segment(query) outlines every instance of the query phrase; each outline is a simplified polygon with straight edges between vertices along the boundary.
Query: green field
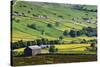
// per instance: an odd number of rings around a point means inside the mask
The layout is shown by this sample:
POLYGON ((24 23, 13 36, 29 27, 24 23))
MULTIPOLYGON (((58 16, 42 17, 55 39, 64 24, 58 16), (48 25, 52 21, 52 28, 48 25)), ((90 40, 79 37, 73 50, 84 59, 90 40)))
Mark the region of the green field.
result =
MULTIPOLYGON (((55 45, 55 49, 56 47, 58 49, 57 53, 64 54, 96 54, 96 52, 92 52, 87 50, 87 47, 90 47, 90 44, 58 44, 60 45, 55 45)), ((42 53, 49 53, 48 49, 46 48, 47 49, 42 49, 42 53)))
MULTIPOLYGON (((43 37, 49 39, 49 40, 53 40, 58 39, 59 36, 63 36, 63 31, 66 30, 70 31, 71 29, 75 28, 76 30, 80 30, 85 27, 91 27, 96 28, 96 12, 86 11, 82 11, 75 9, 74 10, 74 6, 69 4, 59 4, 43 3, 38 3, 33 2, 33 3, 25 1, 19 1, 12 7, 13 9, 12 14, 18 12, 16 13, 21 14, 21 16, 17 15, 16 17, 16 15, 12 15, 12 42, 15 42, 19 40, 29 41, 41 38, 43 37), (92 22, 90 23, 85 22, 82 18, 85 18, 83 17, 88 18, 92 18, 92 22), (37 29, 33 29, 26 26, 29 24, 35 24, 37 27, 37 29), (52 28, 47 27, 48 22, 49 23, 52 24, 52 28), (41 35, 41 31, 44 30, 45 32, 45 36, 41 35), (45 16, 48 18, 39 18, 39 16, 45 16), (78 20, 74 21, 72 20, 72 18, 76 18, 78 20), (59 26, 56 26, 56 22, 59 22, 59 26)), ((95 5, 91 6, 93 5, 88 6, 90 5, 85 6, 85 5, 82 7, 89 9, 87 10, 92 9, 96 9, 96 6, 95 5)), ((65 36, 64 35, 64 40, 67 40, 65 36)), ((72 39, 67 39, 70 40, 72 39)), ((85 35, 84 37, 86 37, 85 35)))
POLYGON ((11 27, 12 31, 11 37, 12 35, 11 42, 11 64, 12 66, 29 65, 34 64, 32 65, 43 64, 62 63, 64 63, 81 62, 92 61, 96 61, 97 59, 97 6, 95 5, 88 5, 70 4, 52 3, 40 2, 22 1, 18 1, 12 4, 11 20, 12 18, 12 25, 11 27), (24 56, 26 55, 24 50, 25 50, 27 46, 27 49, 31 50, 32 49, 28 47, 30 46, 35 46, 39 47, 39 51, 41 48, 41 53, 37 53, 36 55, 32 56, 24 56), (46 45, 45 49, 41 47, 41 45, 46 45))
MULTIPOLYGON (((55 49, 56 48, 59 50, 55 53, 66 54, 96 54, 96 52, 90 51, 87 50, 88 47, 90 47, 90 44, 58 44, 60 45, 55 45, 55 49)), ((24 54, 24 49, 26 48, 21 48, 17 49, 14 49, 13 52, 15 56, 19 55, 24 54)), ((45 48, 41 49, 41 54, 44 54, 49 53, 49 48, 45 48)))

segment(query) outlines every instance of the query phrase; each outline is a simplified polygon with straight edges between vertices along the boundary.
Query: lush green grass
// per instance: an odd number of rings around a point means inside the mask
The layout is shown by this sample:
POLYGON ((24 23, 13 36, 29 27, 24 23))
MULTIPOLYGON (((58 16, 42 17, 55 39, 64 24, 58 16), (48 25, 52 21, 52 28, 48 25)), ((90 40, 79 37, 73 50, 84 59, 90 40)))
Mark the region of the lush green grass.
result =
MULTIPOLYGON (((13 10, 12 13, 17 12, 21 14, 23 13, 26 16, 12 16, 12 42, 15 42, 19 40, 30 41, 34 41, 32 40, 43 38, 43 37, 49 40, 58 40, 59 37, 62 36, 64 37, 63 38, 63 41, 66 42, 71 43, 69 42, 75 41, 79 42, 84 39, 87 40, 92 40, 97 38, 95 37, 88 37, 84 35, 83 36, 75 37, 64 36, 63 35, 63 32, 64 30, 68 30, 69 31, 74 28, 78 31, 85 27, 90 27, 94 28, 98 27, 96 25, 97 21, 96 23, 97 17, 96 19, 97 13, 95 12, 87 11, 75 9, 73 7, 76 5, 67 4, 63 4, 41 3, 33 2, 23 1, 19 1, 14 5, 12 6, 13 10), (92 22, 95 22, 93 23, 89 23, 85 22, 82 18, 92 18, 92 22), (31 25, 29 24, 35 24, 37 27, 37 29, 33 29, 27 26, 27 25, 31 25), (40 18, 36 16, 42 16, 44 15, 48 17, 49 18, 40 18), (45 32, 45 34, 44 35, 40 33, 43 29, 45 32), (53 27, 49 27, 46 25, 51 24, 52 26, 53 27), (59 25, 57 26, 56 27, 56 22, 59 22, 59 25), (75 18, 76 20, 74 21, 71 19, 75 18), (34 13, 34 17, 33 15, 34 13)), ((90 47, 90 44, 58 44, 60 45, 54 44, 55 48, 59 50, 58 51, 54 53, 49 53, 49 48, 47 48, 41 49, 41 54, 35 56, 25 57, 19 57, 17 56, 22 56, 24 53, 25 46, 24 48, 15 49, 11 51, 13 51, 12 56, 12 64, 13 66, 26 65, 35 64, 33 65, 40 64, 47 64, 58 63, 81 62, 91 61, 95 61, 97 60, 96 51, 91 51, 87 50, 87 47, 90 47), (16 56, 18 57, 15 57, 16 56)), ((94 5, 84 5, 83 9, 84 8, 85 8, 89 10, 94 10, 98 8, 94 5)))
MULTIPOLYGON (((89 18, 93 18, 92 22, 94 22, 96 19, 96 12, 84 11, 80 10, 82 11, 75 9, 73 9, 73 6, 69 4, 68 5, 66 4, 67 5, 61 4, 53 4, 43 3, 31 2, 23 1, 25 2, 21 1, 18 1, 13 7, 13 11, 11 12, 17 11, 15 12, 21 13, 25 13, 23 14, 27 17, 21 16, 13 16, 14 19, 12 21, 12 26, 13 38, 12 36, 13 40, 12 41, 14 42, 22 39, 23 40, 27 41, 32 40, 38 39, 42 37, 46 38, 50 40, 58 39, 59 36, 63 36, 63 32, 64 30, 68 30, 68 31, 73 28, 77 29, 78 30, 82 29, 84 27, 88 27, 88 26, 96 28, 96 24, 91 23, 87 23, 82 20, 83 17, 89 18), (32 29, 28 27, 27 28, 27 24, 36 24, 36 25, 39 30, 32 29), (38 16, 41 15, 41 16, 44 15, 48 16, 49 18, 44 19, 40 18, 38 18, 35 16, 32 15, 34 14, 38 16), (73 23, 77 21, 72 21, 72 18, 78 18, 78 19, 77 23, 73 23), (51 28, 47 27, 48 22, 49 23, 52 24, 53 27, 51 28), (45 32, 45 36, 41 35, 41 30, 44 30, 45 32), (57 22, 59 22, 59 26, 55 26, 56 21, 57 22), (86 16, 86 13, 88 13, 88 16, 86 16), (20 20, 19 22, 15 20, 20 20), (60 17, 58 16, 62 16, 62 18, 60 17)), ((90 9, 96 9, 96 6, 92 6, 86 5, 88 6, 84 6, 85 8, 90 9)), ((68 39, 66 38, 68 37, 64 37, 64 40, 68 39)))

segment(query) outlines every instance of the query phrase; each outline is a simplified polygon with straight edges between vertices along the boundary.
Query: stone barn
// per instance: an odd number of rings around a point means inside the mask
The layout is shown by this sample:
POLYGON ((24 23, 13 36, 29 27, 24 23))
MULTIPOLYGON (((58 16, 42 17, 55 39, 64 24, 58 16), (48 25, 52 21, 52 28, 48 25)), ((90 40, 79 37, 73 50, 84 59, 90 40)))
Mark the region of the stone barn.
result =
POLYGON ((24 49, 24 56, 35 56, 36 54, 40 54, 41 52, 41 47, 40 47, 36 45, 34 46, 29 46, 24 49))

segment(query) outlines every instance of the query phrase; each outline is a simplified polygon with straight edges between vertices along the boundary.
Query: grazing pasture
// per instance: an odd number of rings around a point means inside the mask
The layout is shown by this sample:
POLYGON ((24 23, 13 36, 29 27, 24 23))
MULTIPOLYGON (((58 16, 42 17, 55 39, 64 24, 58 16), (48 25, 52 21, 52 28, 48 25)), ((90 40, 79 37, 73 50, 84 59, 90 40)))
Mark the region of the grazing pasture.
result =
MULTIPOLYGON (((33 40, 38 39, 42 37, 46 38, 50 40, 58 39, 59 36, 63 36, 63 31, 66 30, 70 31, 71 29, 75 28, 75 30, 80 30, 86 27, 90 27, 94 28, 98 27, 96 25, 97 22, 96 21, 97 18, 96 17, 96 12, 97 14, 96 9, 97 8, 94 4, 94 6, 79 5, 79 7, 82 7, 88 9, 86 10, 82 10, 84 9, 80 8, 80 10, 75 7, 78 5, 65 4, 67 5, 61 4, 55 4, 47 3, 49 4, 44 3, 40 3, 34 2, 30 3, 30 2, 19 1, 13 6, 11 7, 13 7, 12 16, 12 42, 15 42, 19 40, 30 41, 33 39, 33 40), (90 17, 92 21, 91 23, 86 23, 88 22, 83 21, 83 18, 89 19, 90 17), (43 35, 42 36, 41 31, 44 31, 45 33, 45 35, 43 35), (28 25, 33 25, 33 27, 29 27, 28 25), (40 16, 44 17, 46 18, 40 18, 40 16), (48 27, 48 25, 49 24, 52 26, 48 27), (87 11, 89 10, 93 10, 91 11, 87 11), (73 19, 74 17, 74 21, 73 19)), ((66 40, 66 36, 64 36, 64 40, 66 40)))

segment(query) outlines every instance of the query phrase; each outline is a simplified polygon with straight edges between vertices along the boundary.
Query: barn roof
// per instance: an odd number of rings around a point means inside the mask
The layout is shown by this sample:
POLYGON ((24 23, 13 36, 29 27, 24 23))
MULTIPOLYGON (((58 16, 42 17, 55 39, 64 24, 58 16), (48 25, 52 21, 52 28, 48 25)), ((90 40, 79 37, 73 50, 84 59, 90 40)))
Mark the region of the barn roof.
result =
POLYGON ((36 45, 33 46, 27 46, 31 49, 40 49, 42 48, 36 45))

